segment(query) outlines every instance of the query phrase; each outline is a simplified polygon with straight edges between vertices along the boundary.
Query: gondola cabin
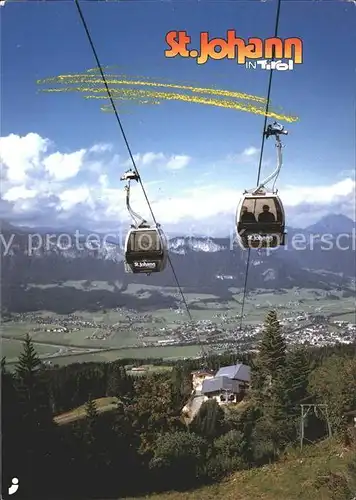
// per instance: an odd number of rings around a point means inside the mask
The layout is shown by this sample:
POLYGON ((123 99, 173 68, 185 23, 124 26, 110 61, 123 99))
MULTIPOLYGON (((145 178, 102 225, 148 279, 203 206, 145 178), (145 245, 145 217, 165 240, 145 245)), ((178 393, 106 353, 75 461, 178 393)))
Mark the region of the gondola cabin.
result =
POLYGON ((279 197, 275 194, 271 193, 267 193, 261 190, 257 193, 244 195, 237 209, 236 220, 238 239, 239 244, 244 248, 274 248, 285 244, 285 216, 283 206, 279 197))
POLYGON ((125 264, 126 272, 133 273, 142 273, 149 274, 155 272, 160 272, 164 270, 166 266, 168 253, 168 247, 166 238, 163 232, 159 228, 146 227, 141 228, 134 228, 130 230, 126 238, 125 249, 125 264))

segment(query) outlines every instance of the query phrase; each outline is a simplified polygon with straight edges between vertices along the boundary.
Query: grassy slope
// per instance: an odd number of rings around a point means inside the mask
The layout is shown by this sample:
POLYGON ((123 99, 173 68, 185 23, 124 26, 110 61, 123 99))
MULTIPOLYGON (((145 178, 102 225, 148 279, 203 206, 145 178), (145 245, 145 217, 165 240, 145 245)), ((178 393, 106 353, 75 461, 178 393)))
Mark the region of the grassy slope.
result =
MULTIPOLYGON (((59 425, 64 425, 85 418, 86 414, 85 405, 83 405, 72 410, 56 416, 53 420, 59 425)), ((102 397, 104 398, 95 399, 96 406, 99 414, 117 408, 117 398, 113 397, 102 397)))
MULTIPOLYGON (((356 456, 356 450, 347 449, 332 441, 326 441, 314 446, 305 446, 302 452, 298 450, 293 450, 286 454, 284 458, 277 463, 257 469, 237 472, 224 481, 220 483, 184 493, 180 492, 171 492, 144 497, 153 500, 217 500, 221 499, 228 500, 343 500, 345 497, 328 487, 317 487, 316 481, 320 478, 329 476, 331 472, 347 476, 347 466, 351 458, 356 456)), ((57 424, 63 425, 85 418, 85 404, 70 411, 57 415, 54 419, 57 424)), ((99 414, 116 408, 117 398, 113 397, 103 397, 95 400, 99 414)), ((137 497, 130 500, 141 500, 137 497)))
POLYGON ((174 492, 159 494, 146 497, 152 500, 217 500, 221 499, 228 500, 328 500, 340 499, 344 500, 344 496, 337 492, 331 493, 331 488, 326 487, 318 488, 315 481, 322 476, 328 476, 331 470, 335 473, 347 474, 347 465, 351 457, 355 455, 355 451, 347 450, 334 443, 323 442, 315 446, 304 447, 303 452, 295 451, 290 452, 285 458, 278 463, 261 468, 238 472, 219 484, 204 487, 197 490, 184 493, 174 492))

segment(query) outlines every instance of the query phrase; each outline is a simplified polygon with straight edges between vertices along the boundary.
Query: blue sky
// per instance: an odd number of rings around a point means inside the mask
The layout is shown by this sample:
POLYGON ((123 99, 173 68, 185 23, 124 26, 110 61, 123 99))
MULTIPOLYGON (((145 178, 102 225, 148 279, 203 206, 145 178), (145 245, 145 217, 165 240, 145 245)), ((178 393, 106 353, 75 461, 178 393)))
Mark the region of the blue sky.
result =
MULTIPOLYGON (((1 216, 24 223, 53 224, 81 221, 80 225, 110 227, 126 219, 122 196, 123 186, 119 179, 128 157, 114 114, 100 111, 103 102, 85 99, 78 93, 42 93, 36 81, 41 78, 83 72, 95 66, 93 55, 73 2, 18 2, 1 7, 2 27, 2 154, 6 172, 21 167, 26 174, 5 178, 1 216), (64 180, 47 174, 64 165, 62 155, 77 152, 77 157, 66 157, 77 174, 64 180), (110 150, 89 153, 89 149, 98 144, 112 145, 110 150), (46 149, 43 142, 45 138, 52 142, 46 149), (54 153, 58 154, 46 163, 45 158, 54 153), (18 136, 6 141, 11 133, 18 136), (23 140, 30 133, 38 135, 23 140)), ((285 140, 284 164, 278 184, 290 224, 304 226, 332 210, 352 216, 354 211, 355 127, 355 27, 356 6, 346 2, 294 2, 282 1, 279 37, 302 37, 304 49, 304 62, 292 71, 274 71, 271 98, 274 105, 299 118, 298 122, 285 125, 290 134, 285 140)), ((117 104, 133 153, 138 154, 140 172, 159 219, 174 230, 182 230, 194 219, 194 223, 226 229, 231 222, 241 191, 255 186, 259 153, 245 155, 247 149, 260 147, 263 117, 250 113, 192 103, 163 102, 159 105, 117 104), (185 168, 171 169, 169 160, 176 155, 188 158, 185 168), (153 161, 141 162, 144 154, 153 161)), ((225 35, 227 29, 234 29, 241 38, 273 36, 276 2, 185 2, 86 2, 81 4, 102 65, 118 65, 117 71, 133 78, 148 77, 153 80, 239 91, 265 97, 268 83, 269 71, 249 70, 232 60, 211 61, 199 66, 194 60, 180 58, 168 59, 164 56, 166 32, 176 29, 188 31, 195 49, 201 31, 209 31, 211 37, 225 35)), ((264 158, 266 176, 274 166, 275 152, 272 141, 267 141, 264 158)), ((136 189, 137 207, 145 208, 136 189)))

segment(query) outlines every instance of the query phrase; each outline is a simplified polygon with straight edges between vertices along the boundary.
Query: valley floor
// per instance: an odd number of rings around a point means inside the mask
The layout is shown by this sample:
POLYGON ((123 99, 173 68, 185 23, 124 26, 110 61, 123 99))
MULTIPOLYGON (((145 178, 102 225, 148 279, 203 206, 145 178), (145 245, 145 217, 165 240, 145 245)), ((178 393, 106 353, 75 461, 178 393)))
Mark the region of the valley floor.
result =
MULTIPOLYGON (((42 360, 48 364, 66 365, 77 362, 109 362, 121 358, 139 359, 158 358, 168 359, 193 358, 200 354, 201 347, 197 341, 197 331, 201 340, 208 342, 215 354, 236 348, 237 341, 241 351, 252 349, 266 314, 272 308, 277 310, 288 344, 307 343, 322 345, 333 345, 338 342, 351 342, 356 339, 355 310, 355 296, 344 297, 341 291, 330 292, 314 289, 294 288, 289 289, 267 290, 257 289, 250 293, 246 300, 244 325, 240 332, 242 292, 236 288, 230 288, 230 301, 210 294, 194 294, 185 291, 185 296, 191 310, 193 322, 188 324, 186 315, 178 308, 153 308, 144 312, 120 306, 113 309, 103 309, 92 312, 80 310, 72 314, 58 314, 47 310, 13 314, 10 319, 2 324, 1 341, 2 354, 10 365, 16 363, 22 348, 23 336, 29 333, 42 360)), ((141 296, 154 293, 162 297, 176 296, 176 289, 132 284, 122 295, 133 298, 139 304, 141 296)), ((92 282, 95 290, 105 290, 106 282, 92 282)), ((67 288, 82 287, 81 282, 70 281, 67 288)), ((64 293, 66 287, 64 283, 59 289, 64 293)))
MULTIPOLYGON (((347 467, 351 460, 356 458, 356 449, 348 450, 339 445, 325 441, 315 446, 306 446, 302 452, 293 451, 278 463, 260 468, 237 472, 229 478, 218 484, 183 493, 179 492, 172 492, 146 496, 152 500, 217 500, 221 499, 228 500, 345 500, 351 500, 352 496, 345 492, 340 484, 346 482, 350 485, 347 467), (329 481, 323 486, 319 485, 324 480, 329 481)), ((353 495, 356 496, 356 484, 354 484, 355 491, 351 490, 353 495)), ((125 500, 143 500, 138 498, 125 500)))

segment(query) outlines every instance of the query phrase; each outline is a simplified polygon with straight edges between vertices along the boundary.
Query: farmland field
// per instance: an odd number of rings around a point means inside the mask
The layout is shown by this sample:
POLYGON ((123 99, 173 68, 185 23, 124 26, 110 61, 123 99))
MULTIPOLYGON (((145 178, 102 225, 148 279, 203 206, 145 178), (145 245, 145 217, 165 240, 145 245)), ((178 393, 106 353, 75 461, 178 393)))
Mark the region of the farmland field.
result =
MULTIPOLYGON (((16 340, 12 340, 2 338, 0 343, 1 347, 1 356, 6 358, 8 362, 15 360, 18 356, 22 349, 23 345, 21 341, 16 340)), ((60 347, 56 347, 48 345, 36 344, 35 342, 34 346, 37 353, 41 356, 51 355, 55 353, 60 353, 61 349, 60 347)))
MULTIPOLYGON (((26 333, 29 333, 34 342, 47 342, 60 345, 86 347, 120 347, 126 344, 124 335, 120 338, 113 337, 110 342, 102 339, 94 339, 88 340, 87 338, 98 330, 95 328, 84 328, 77 331, 65 333, 60 332, 34 331, 35 325, 30 323, 24 325, 20 325, 20 329, 18 323, 2 325, 2 335, 19 339, 23 338, 26 333)), ((46 329, 50 328, 51 325, 41 325, 46 329)), ((131 345, 135 343, 132 341, 131 345)))
MULTIPOLYGON (((2 323, 3 352, 9 360, 17 357, 22 348, 21 340, 28 332, 36 344, 36 348, 40 355, 58 353, 62 354, 55 361, 61 364, 77 361, 96 360, 110 361, 119 357, 146 358, 152 357, 173 358, 196 356, 199 350, 197 345, 175 346, 156 346, 162 341, 176 335, 175 331, 189 332, 188 319, 185 308, 153 309, 144 313, 122 307, 114 309, 101 310, 96 312, 77 311, 71 316, 59 315, 46 311, 39 311, 20 315, 16 321, 2 323), (92 349, 102 350, 102 352, 87 352, 92 349)), ((327 292, 319 290, 293 288, 272 291, 254 290, 246 295, 244 325, 253 325, 262 322, 267 312, 272 308, 276 309, 280 317, 295 317, 303 313, 333 315, 333 320, 338 319, 355 323, 355 297, 343 297, 341 292, 327 292)), ((240 322, 242 294, 240 289, 230 288, 231 295, 229 300, 222 300, 212 294, 185 293, 185 297, 191 307, 190 311, 194 321, 210 320, 223 330, 233 330, 240 322)), ((173 295, 179 298, 175 288, 164 288, 141 284, 130 284, 122 295, 136 295, 138 302, 140 296, 154 292, 164 295, 173 295)), ((64 282, 61 286, 74 286, 86 289, 90 288, 105 289, 113 287, 114 283, 98 282, 73 282, 64 282)), ((195 341, 195 332, 190 332, 190 340, 195 341)))
POLYGON ((77 362, 111 362, 117 359, 130 358, 136 359, 159 358, 168 359, 191 358, 196 356, 200 349, 200 345, 191 345, 187 346, 175 346, 129 349, 122 349, 90 353, 76 354, 65 356, 60 356, 52 359, 53 363, 61 366, 77 362))

